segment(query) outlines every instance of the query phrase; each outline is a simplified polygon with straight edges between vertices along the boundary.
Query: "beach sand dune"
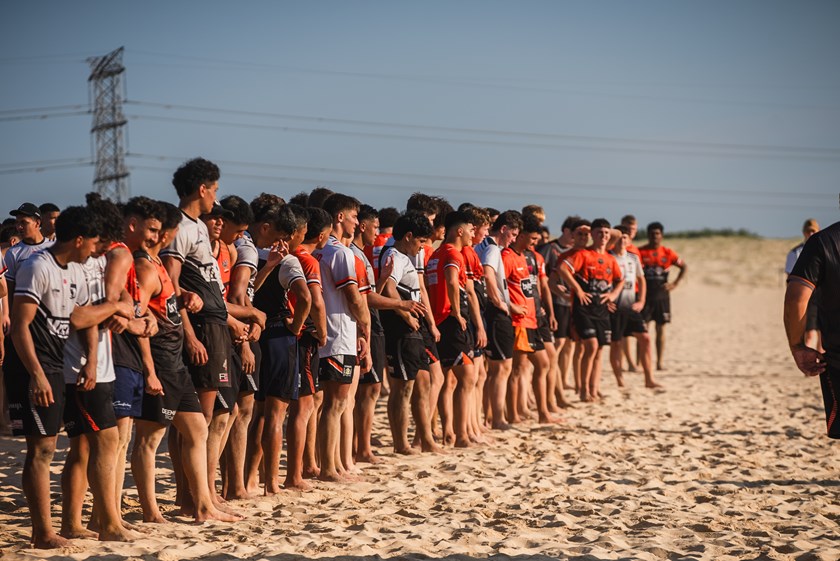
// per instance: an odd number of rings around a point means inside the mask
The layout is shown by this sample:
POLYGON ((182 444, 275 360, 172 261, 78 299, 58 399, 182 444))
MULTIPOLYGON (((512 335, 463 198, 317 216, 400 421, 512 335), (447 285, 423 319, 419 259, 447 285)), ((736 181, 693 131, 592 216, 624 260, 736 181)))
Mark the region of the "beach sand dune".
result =
MULTIPOLYGON (((655 394, 644 388, 641 374, 626 374, 628 389, 618 390, 606 363, 604 374, 605 403, 576 406, 565 413, 566 424, 549 427, 528 424, 496 436, 496 442, 481 449, 407 458, 392 456, 384 409, 380 409, 375 431, 382 443, 383 464, 362 468, 363 482, 349 486, 317 483, 315 491, 240 502, 246 520, 236 524, 210 523, 196 525, 175 516, 168 460, 160 455, 162 506, 174 523, 142 527, 145 537, 129 545, 80 540, 69 548, 48 553, 27 549, 28 517, 21 490, 22 440, 2 438, 0 461, 0 556, 10 559, 202 560, 323 558, 351 561, 366 559, 619 559, 773 559, 798 561, 840 558, 840 486, 837 443, 827 440, 818 382, 798 374, 789 356, 781 320, 784 286, 781 268, 793 241, 710 238, 672 242, 690 266, 690 279, 673 294, 674 323, 668 328, 667 371, 659 376, 667 391, 655 394)), ((139 520, 136 493, 130 489, 125 500, 130 522, 139 520)))

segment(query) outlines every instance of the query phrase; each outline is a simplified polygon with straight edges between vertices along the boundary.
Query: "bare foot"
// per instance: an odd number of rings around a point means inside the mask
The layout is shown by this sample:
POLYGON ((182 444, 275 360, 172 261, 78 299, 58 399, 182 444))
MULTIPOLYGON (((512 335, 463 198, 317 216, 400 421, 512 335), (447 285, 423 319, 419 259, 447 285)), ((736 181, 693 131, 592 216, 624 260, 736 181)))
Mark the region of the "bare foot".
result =
POLYGON ((469 440, 457 439, 453 445, 457 448, 468 448, 473 447, 473 445, 469 440))
POLYGON ((320 472, 320 468, 314 467, 310 468, 305 468, 303 471, 303 479, 318 479, 320 472))
POLYGON ((446 433, 443 441, 445 446, 452 446, 456 441, 456 437, 454 433, 446 433))
POLYGON ((355 463, 365 463, 376 464, 380 463, 380 459, 371 451, 366 453, 357 453, 355 457, 355 463))
POLYGON ((32 541, 33 547, 37 549, 55 549, 69 546, 72 543, 67 539, 52 532, 50 532, 50 534, 37 538, 33 536, 32 541))
POLYGON ((143 521, 144 523, 159 524, 166 524, 169 522, 159 513, 156 514, 149 517, 144 516, 143 521))
POLYGON ((346 481, 339 473, 335 471, 329 472, 321 470, 317 478, 322 481, 339 483, 346 481))
POLYGON ((67 539, 97 539, 98 535, 97 532, 92 531, 85 528, 76 528, 64 529, 62 528, 59 533, 60 536, 67 539))
POLYGON ((215 520, 225 522, 235 522, 241 520, 241 516, 224 512, 216 508, 212 507, 211 508, 200 510, 195 514, 195 522, 203 522, 209 520, 215 520))
POLYGON ((444 453, 444 449, 435 443, 433 442, 430 444, 422 444, 421 447, 422 452, 426 453, 439 454, 444 453))
POLYGON ((548 424, 557 424, 565 422, 563 418, 557 417, 553 417, 550 415, 540 415, 538 420, 539 424, 547 425, 548 424))
POLYGON ((110 541, 125 542, 132 541, 137 538, 133 535, 133 533, 121 527, 117 527, 113 528, 102 529, 99 534, 99 541, 110 541))
POLYGON ((624 385, 624 380, 623 375, 617 375, 616 378, 616 380, 618 387, 623 388, 625 384, 624 385))
POLYGON ((272 496, 278 494, 281 490, 280 484, 276 482, 276 481, 270 484, 268 483, 265 484, 264 493, 265 496, 272 496))
POLYGON ((510 424, 503 422, 494 422, 492 426, 493 430, 506 431, 511 429, 512 428, 510 424))
POLYGON ((245 500, 254 498, 258 495, 249 493, 246 489, 242 488, 244 489, 234 490, 235 491, 228 490, 224 497, 226 501, 241 500, 245 500))
POLYGON ((664 389, 664 386, 660 384, 655 382, 650 382, 652 383, 646 383, 646 388, 653 389, 664 389))
POLYGON ((394 451, 397 454, 409 456, 410 455, 416 455, 420 454, 420 450, 410 446, 406 448, 404 447, 399 448, 395 448, 394 451))
POLYGON ((312 489, 312 485, 308 482, 303 479, 291 479, 287 478, 284 482, 284 489, 287 490, 310 491, 312 489))
POLYGON ((666 368, 664 364, 662 363, 657 363, 657 370, 661 371, 666 370, 666 368))

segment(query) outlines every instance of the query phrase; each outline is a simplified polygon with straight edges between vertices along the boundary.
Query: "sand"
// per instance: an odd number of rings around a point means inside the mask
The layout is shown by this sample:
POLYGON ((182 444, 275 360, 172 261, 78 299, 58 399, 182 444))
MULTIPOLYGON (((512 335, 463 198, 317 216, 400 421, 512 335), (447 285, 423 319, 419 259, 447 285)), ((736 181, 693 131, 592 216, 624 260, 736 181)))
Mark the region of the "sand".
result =
MULTIPOLYGON (((364 482, 348 486, 318 483, 315 490, 237 503, 246 519, 238 524, 210 523, 196 525, 173 516, 173 524, 143 527, 145 537, 128 545, 78 539, 71 548, 46 553, 27 549, 28 517, 21 489, 22 441, 3 437, 0 460, 0 557, 12 559, 163 559, 290 559, 299 556, 355 560, 380 558, 609 559, 839 559, 840 487, 838 480, 838 443, 827 439, 818 382, 799 375, 788 354, 781 319, 784 256, 794 241, 706 239, 672 242, 690 265, 690 280, 673 294, 674 323, 668 327, 667 371, 659 376, 667 391, 658 395, 644 389, 640 374, 627 374, 628 389, 621 392, 605 369, 604 404, 576 404, 563 426, 547 427, 529 424, 498 436, 495 443, 477 450, 449 451, 446 455, 405 458, 392 455, 384 410, 381 406, 374 431, 381 441, 382 465, 361 468, 364 482)), ((164 514, 174 510, 167 458, 159 457, 164 514)), ((128 521, 139 519, 136 493, 131 489, 126 499, 128 521)), ((56 461, 55 516, 59 516, 56 461)))

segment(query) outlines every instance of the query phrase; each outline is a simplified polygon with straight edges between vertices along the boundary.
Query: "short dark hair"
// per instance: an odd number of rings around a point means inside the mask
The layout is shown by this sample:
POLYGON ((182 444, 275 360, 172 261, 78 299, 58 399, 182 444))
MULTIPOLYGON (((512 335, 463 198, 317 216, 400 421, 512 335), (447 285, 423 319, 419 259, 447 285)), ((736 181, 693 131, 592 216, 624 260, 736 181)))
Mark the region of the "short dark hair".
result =
POLYGON ((445 198, 439 197, 432 197, 437 204, 437 211, 433 225, 436 228, 444 227, 448 229, 446 225, 446 220, 449 214, 455 210, 445 198))
POLYGON ((85 195, 87 207, 98 219, 100 228, 99 233, 100 238, 111 241, 118 241, 122 240, 124 233, 124 221, 122 213, 119 207, 113 202, 107 199, 102 198, 101 194, 94 192, 90 192, 85 195))
POLYGON ((359 222, 376 219, 379 218, 379 213, 376 209, 369 205, 365 204, 361 204, 359 208, 358 217, 359 222))
POLYGON ((623 235, 630 235, 630 229, 627 225, 623 224, 618 224, 620 225, 615 226, 615 229, 621 233, 623 235))
POLYGON ((664 226, 659 222, 651 222, 647 227, 647 232, 649 233, 653 231, 654 230, 660 230, 663 234, 664 232, 664 226))
POLYGON ((576 230, 581 227, 591 227, 592 223, 589 220, 581 218, 577 220, 572 224, 572 231, 576 230))
POLYGON ((545 212, 542 206, 535 204, 530 204, 523 207, 522 211, 521 211, 523 215, 528 215, 541 214, 545 215, 545 212))
POLYGON ((0 228, 0 243, 8 243, 12 236, 19 236, 17 229, 14 225, 5 225, 0 228))
POLYGON ((42 216, 47 213, 54 212, 60 212, 60 208, 53 203, 45 202, 38 207, 39 211, 42 216))
POLYGON ((487 212, 491 217, 500 215, 500 211, 499 210, 492 207, 484 207, 487 212))
POLYGON ((500 213, 493 224, 491 230, 495 232, 500 231, 503 226, 507 226, 510 229, 521 229, 523 226, 523 219, 520 212, 513 210, 507 210, 507 211, 500 213))
POLYGON ((178 227, 182 220, 183 214, 177 206, 165 201, 158 201, 161 212, 161 231, 171 230, 178 227))
POLYGON ((332 217, 326 211, 321 208, 315 207, 309 207, 306 209, 308 212, 309 218, 307 222, 307 233, 304 242, 310 242, 316 239, 321 232, 326 228, 332 226, 332 217))
POLYGON ((273 208, 285 204, 285 201, 279 196, 272 194, 263 192, 252 200, 250 204, 254 218, 254 222, 262 222, 267 221, 266 217, 273 211, 273 208))
POLYGON ((304 192, 300 192, 289 199, 289 204, 296 204, 303 207, 310 207, 309 201, 310 197, 308 193, 304 192))
POLYGON ((476 206, 469 202, 462 202, 457 208, 458 211, 464 211, 468 209, 469 208, 473 208, 476 206))
POLYGON ((457 211, 454 211, 447 213, 445 221, 443 225, 448 233, 452 228, 459 227, 470 223, 469 219, 465 213, 457 211))
POLYGON ((581 220, 581 217, 577 215, 571 215, 566 217, 561 227, 561 231, 568 229, 570 231, 575 229, 574 224, 581 220))
POLYGON ((620 223, 622 225, 626 225, 633 224, 637 223, 637 220, 635 216, 631 214, 627 214, 621 218, 620 223))
POLYGON ((386 207, 379 210, 380 229, 388 228, 392 228, 399 217, 400 213, 396 208, 392 207, 386 207))
POLYGON ((162 210, 159 202, 144 196, 137 196, 130 199, 123 205, 122 210, 123 217, 127 218, 133 216, 145 220, 153 218, 162 221, 162 210))
POLYGON ((415 192, 408 198, 406 205, 406 211, 418 211, 427 216, 438 213, 438 203, 430 196, 419 192, 415 192))
POLYGON ((296 204, 289 203, 286 206, 294 217, 295 227, 294 232, 302 228, 306 228, 309 220, 309 214, 306 208, 296 204))
POLYGON ((358 200, 351 196, 340 193, 334 193, 323 202, 322 208, 328 212, 334 220, 337 217, 339 213, 354 210, 358 210, 360 207, 360 203, 358 200))
POLYGON ((172 184, 175 187, 177 195, 181 198, 192 195, 198 190, 201 185, 209 185, 219 180, 220 176, 220 171, 218 166, 208 160, 199 157, 190 160, 177 169, 173 175, 172 184))
POLYGON ((433 228, 425 213, 418 211, 409 211, 399 217, 393 227, 393 234, 394 240, 399 241, 403 239, 407 233, 412 233, 414 237, 423 237, 427 238, 431 236, 433 232, 433 228))
POLYGON ((544 225, 541 228, 541 233, 546 233, 544 234, 550 235, 550 230, 548 226, 544 225))
POLYGON ((541 222, 537 219, 535 215, 531 214, 525 214, 522 218, 522 226, 519 231, 527 234, 540 233, 541 229, 541 222))
POLYGON ((96 213, 87 207, 79 206, 71 206, 64 210, 57 219, 55 225, 55 235, 58 242, 68 242, 80 236, 87 239, 94 238, 100 235, 101 225, 96 213))
POLYGON ((489 225, 490 221, 490 217, 485 209, 473 206, 469 206, 461 210, 469 222, 477 228, 485 225, 489 225))
POLYGON ((327 199, 332 196, 335 192, 323 186, 316 187, 310 192, 308 200, 308 206, 324 208, 324 204, 327 199))
POLYGON ((261 220, 269 223, 279 232, 290 235, 294 233, 298 228, 298 219, 292 210, 288 205, 279 205, 271 208, 261 220))
POLYGON ((238 196, 234 195, 229 195, 220 200, 221 207, 233 214, 228 218, 233 224, 240 225, 248 225, 254 222, 254 215, 250 206, 245 200, 238 196))
POLYGON ((597 218, 592 221, 591 227, 592 229, 611 228, 611 224, 607 219, 603 218, 597 218))

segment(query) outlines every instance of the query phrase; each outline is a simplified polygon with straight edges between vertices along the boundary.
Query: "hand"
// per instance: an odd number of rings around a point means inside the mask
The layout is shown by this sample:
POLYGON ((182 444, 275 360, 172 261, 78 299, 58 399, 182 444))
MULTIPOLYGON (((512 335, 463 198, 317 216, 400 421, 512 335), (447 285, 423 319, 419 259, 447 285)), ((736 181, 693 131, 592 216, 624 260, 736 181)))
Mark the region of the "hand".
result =
POLYGON ((30 379, 30 386, 29 391, 36 406, 47 407, 55 402, 51 387, 44 374, 39 375, 33 375, 30 379))
POLYGON ((390 254, 386 259, 384 264, 380 269, 379 278, 386 278, 390 276, 393 271, 394 263, 393 254, 390 254))
POLYGON ((248 339, 249 329, 249 325, 236 319, 231 317, 230 320, 231 323, 229 327, 233 338, 235 342, 244 341, 248 339))
POLYGON ((677 287, 676 283, 664 283, 663 288, 666 292, 670 292, 677 287))
POLYGON ((188 357, 191 363, 191 364, 199 366, 206 364, 208 361, 208 354, 203 344, 195 337, 185 338, 185 346, 187 350, 188 357))
POLYGON ((251 324, 248 337, 249 341, 258 341, 263 330, 264 329, 260 325, 255 323, 256 324, 251 324))
POLYGON ((633 303, 631 307, 632 310, 636 312, 641 312, 644 308, 644 301, 638 301, 634 303, 633 303))
POLYGON ((467 327, 467 323, 464 317, 459 314, 460 315, 451 315, 451 317, 455 317, 458 322, 461 329, 461 331, 466 331, 467 327))
POLYGON ((790 349, 798 368, 807 376, 815 376, 824 372, 827 366, 824 355, 815 350, 803 345, 798 345, 790 349))
POLYGON ((240 350, 240 354, 242 362, 242 369, 244 374, 254 374, 256 365, 255 359, 255 355, 247 342, 241 345, 240 350))
POLYGON ((523 316, 526 314, 526 310, 524 306, 520 306, 512 303, 509 306, 510 314, 514 316, 523 316))
POLYGON ((607 308, 610 313, 615 313, 618 308, 616 303, 613 302, 608 300, 606 304, 607 308))
POLYGON ((160 381, 153 371, 146 376, 145 381, 145 393, 153 396, 158 395, 164 395, 163 387, 160 381))
POLYGON ((4 334, 8 334, 9 332, 10 327, 11 323, 10 318, 7 314, 2 317, 2 330, 4 334))
POLYGON ((422 302, 411 300, 402 300, 399 305, 399 310, 407 312, 415 316, 421 316, 425 315, 426 310, 422 302))
POLYGON ((134 319, 135 315, 134 312, 134 308, 133 304, 124 301, 120 301, 115 304, 116 306, 115 315, 120 316, 127 319, 134 319))
POLYGON ((559 325, 554 315, 551 315, 549 319, 549 326, 551 331, 553 332, 557 331, 559 325))
POLYGON ((441 337, 440 331, 438 330, 436 326, 435 327, 434 325, 430 327, 430 332, 436 343, 440 341, 441 337))
POLYGON ((284 241, 281 240, 272 246, 267 257, 265 266, 273 268, 277 266, 283 258, 289 254, 289 245, 284 241))
POLYGON ((476 346, 479 348, 486 348, 488 340, 487 339, 487 335, 485 329, 481 326, 476 333, 476 346))
POLYGON ((567 294, 570 292, 569 291, 568 287, 562 284, 558 284, 557 286, 556 284, 557 291, 563 294, 567 294))
POLYGON ((104 327, 114 333, 121 334, 127 330, 130 323, 128 319, 120 315, 114 315, 107 319, 104 323, 104 327))
POLYGON ((584 305, 589 305, 592 301, 592 296, 588 293, 581 291, 578 295, 578 300, 584 305))
POLYGON ((80 370, 77 377, 76 385, 79 391, 90 391, 95 388, 97 376, 96 369, 97 371, 96 365, 88 361, 80 370))
POLYGON ((412 330, 413 331, 418 331, 420 328, 420 320, 416 317, 412 315, 411 314, 408 318, 404 318, 407 323, 412 330))
POLYGON ((369 358, 369 344, 367 340, 363 337, 357 337, 357 356, 362 366, 363 371, 367 372, 371 367, 364 368, 364 360, 369 358))
POLYGON ((316 338, 318 341, 318 346, 321 347, 325 346, 327 341, 327 334, 326 332, 318 333, 316 331, 316 338))
POLYGON ((157 320, 152 314, 148 314, 143 317, 144 324, 143 337, 152 337, 156 335, 159 330, 159 326, 157 320))
POLYGON ((181 290, 181 306, 190 313, 199 313, 203 307, 203 301, 198 294, 185 290, 181 290))
POLYGON ((260 330, 264 330, 266 324, 267 318, 265 312, 256 308, 252 308, 251 320, 260 330))

